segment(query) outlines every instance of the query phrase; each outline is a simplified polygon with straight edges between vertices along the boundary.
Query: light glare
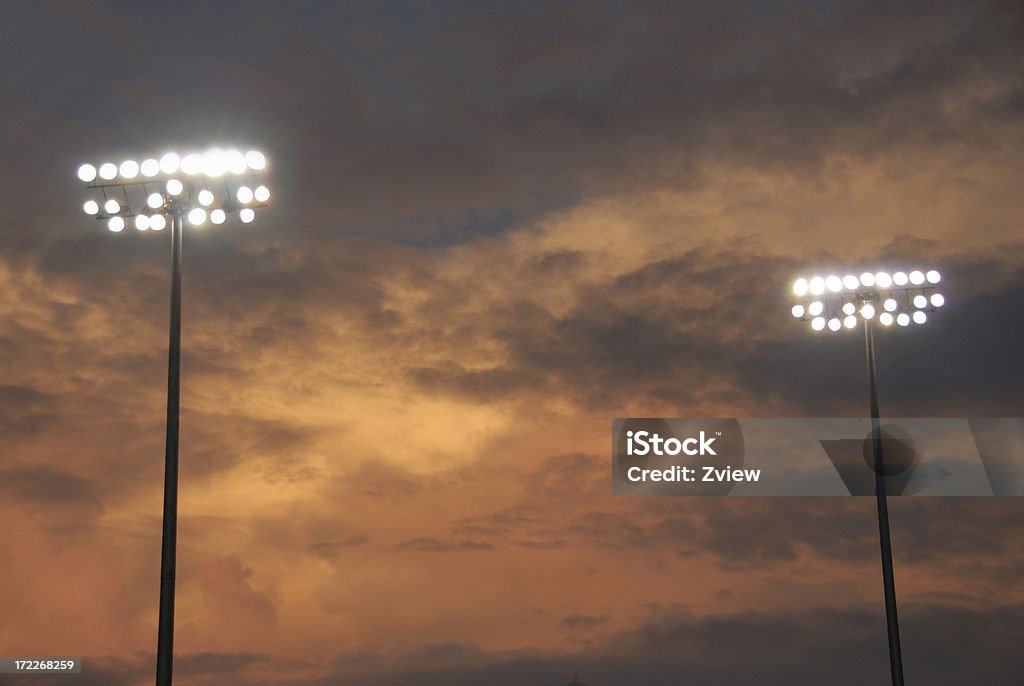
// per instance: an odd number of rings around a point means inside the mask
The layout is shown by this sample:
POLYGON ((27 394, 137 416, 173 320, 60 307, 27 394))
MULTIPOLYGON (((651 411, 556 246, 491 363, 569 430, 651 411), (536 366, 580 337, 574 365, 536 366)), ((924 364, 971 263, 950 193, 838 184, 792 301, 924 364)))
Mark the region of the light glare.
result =
POLYGON ((245 156, 237 150, 232 149, 225 153, 225 163, 227 170, 233 174, 239 175, 245 173, 246 169, 246 163, 245 156))
POLYGON ((791 311, 793 316, 796 318, 800 318, 804 317, 805 309, 803 305, 798 304, 793 306, 791 311))
POLYGON ((84 212, 89 215, 96 215, 99 211, 99 207, 98 203, 94 200, 89 200, 84 203, 83 208, 84 212))
POLYGON ((824 317, 817 317, 812 320, 811 324, 812 328, 816 331, 820 331, 824 329, 826 323, 824 317))
POLYGON ((198 201, 201 205, 206 206, 211 205, 214 201, 214 196, 212 192, 206 189, 203 190, 198 193, 198 201))
POLYGON ((108 223, 108 227, 110 231, 115 232, 119 232, 123 230, 125 226, 125 223, 123 218, 119 216, 116 216, 109 219, 108 223))
POLYGON ((906 313, 900 313, 896 319, 898 325, 904 327, 908 326, 910 322, 910 316, 906 313))
POLYGON ((150 219, 148 215, 140 214, 135 217, 135 226, 137 230, 144 231, 148 230, 150 227, 150 219))
POLYGON ((188 175, 194 175, 199 173, 202 171, 203 161, 202 156, 195 153, 185 155, 181 162, 181 168, 182 172, 188 175))
POLYGON ((879 287, 884 289, 889 288, 892 284, 892 277, 886 272, 878 272, 875 276, 875 282, 879 287))
POLYGON ((245 186, 240 186, 236 193, 237 198, 240 203, 246 204, 252 202, 253 198, 253 191, 249 187, 245 186))
POLYGON ((828 322, 828 326, 830 330, 834 331, 838 331, 841 327, 841 321, 837 318, 831 318, 828 322))
POLYGON ((883 305, 884 309, 888 312, 892 312, 896 310, 898 306, 898 304, 896 300, 892 298, 889 298, 884 301, 883 305))
POLYGON ((150 217, 150 229, 154 231, 159 231, 164 229, 166 225, 166 220, 164 216, 160 214, 155 214, 150 217))
POLYGON ((176 153, 170 152, 162 156, 159 163, 161 171, 166 174, 172 174, 177 172, 180 167, 180 158, 176 153))
POLYGON ((255 200, 261 203, 265 203, 269 200, 270 194, 269 189, 265 186, 260 185, 256 188, 253 193, 255 200))
POLYGON ((212 223, 218 225, 223 223, 226 219, 226 214, 224 210, 218 208, 210 212, 209 218, 212 223))
POLYGON ((897 272, 893 275, 893 280, 896 285, 903 286, 908 282, 908 278, 906 273, 901 271, 897 272))
POLYGON ((825 282, 823 278, 819 276, 814 276, 810 281, 809 286, 811 294, 816 295, 820 295, 824 292, 825 288, 825 282))
POLYGON ((159 193, 155 192, 150 194, 147 198, 147 205, 152 209, 156 209, 160 207, 164 204, 164 197, 159 193))
POLYGON ((842 279, 835 275, 829 275, 826 279, 826 286, 828 290, 834 293, 838 292, 842 289, 843 285, 842 279))
POLYGON ((82 164, 78 170, 78 178, 82 181, 87 183, 93 181, 97 175, 97 170, 92 164, 82 164))
POLYGON ((183 190, 183 186, 182 182, 176 179, 171 179, 167 181, 166 187, 167 191, 170 195, 175 196, 179 195, 183 190))
POLYGON ((103 163, 99 169, 99 176, 105 180, 113 180, 117 175, 117 166, 112 163, 103 163))
POLYGON ((921 271, 915 270, 909 274, 909 278, 910 282, 914 285, 920 285, 924 283, 925 279, 924 275, 921 271))
POLYGON ((845 287, 849 290, 856 290, 859 286, 859 282, 858 278, 854 275, 845 275, 843 278, 843 283, 845 287))
POLYGON ((875 314, 875 308, 869 303, 865 303, 861 309, 861 315, 866 319, 872 319, 875 314))
POLYGON ((941 277, 938 271, 934 270, 929 270, 926 275, 926 280, 931 284, 935 284, 940 283, 941 277))
POLYGON ((861 274, 860 279, 861 284, 866 287, 870 287, 874 285, 875 281, 874 274, 867 272, 861 274))
POLYGON ((156 159, 150 158, 143 161, 140 166, 140 169, 143 176, 150 177, 156 176, 160 171, 160 164, 156 159))
POLYGON ((105 202, 104 207, 105 211, 109 214, 117 214, 120 210, 120 205, 115 199, 109 199, 105 202))
POLYGON ((917 324, 923 324, 927 321, 927 316, 924 312, 919 310, 913 313, 913 321, 917 324))
POLYGON ((793 287, 793 291, 795 295, 803 297, 807 293, 808 289, 808 283, 807 279, 803 278, 798 278, 794 283, 793 287))
POLYGON ((822 314, 824 306, 822 302, 818 301, 814 301, 808 306, 808 311, 811 316, 818 316, 822 314))
POLYGON ((914 297, 913 303, 916 308, 922 308, 926 307, 928 303, 927 298, 923 295, 920 294, 914 297))
POLYGON ((202 225, 206 219, 206 211, 201 208, 193 208, 188 214, 188 221, 194 226, 202 225))
POLYGON ((845 315, 853 315, 856 311, 856 307, 853 302, 848 302, 843 305, 842 310, 845 315))
POLYGON ((250 150, 245 155, 246 164, 252 169, 257 170, 263 170, 266 164, 265 156, 261 152, 254 150, 250 150))
POLYGON ((139 174, 139 167, 138 163, 132 160, 126 160, 120 164, 120 175, 124 178, 129 179, 133 179, 139 174))
POLYGON ((856 327, 857 320, 856 316, 851 315, 844 318, 844 324, 847 329, 852 328, 856 327))
POLYGON ((254 210, 250 208, 245 208, 240 211, 239 216, 240 220, 244 223, 250 223, 254 220, 255 214, 254 210))
POLYGON ((932 306, 937 307, 942 307, 945 302, 944 295, 936 293, 931 296, 931 302, 932 306))
POLYGON ((893 315, 888 312, 884 312, 879 315, 879 322, 885 326, 891 326, 894 320, 893 315))

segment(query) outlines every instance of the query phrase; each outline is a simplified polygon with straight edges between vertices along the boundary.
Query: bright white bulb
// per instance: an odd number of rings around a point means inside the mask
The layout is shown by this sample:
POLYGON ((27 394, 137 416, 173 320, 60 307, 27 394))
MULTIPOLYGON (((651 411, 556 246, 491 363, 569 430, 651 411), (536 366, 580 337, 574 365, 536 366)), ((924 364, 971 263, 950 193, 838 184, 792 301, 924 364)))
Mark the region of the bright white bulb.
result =
POLYGON ((884 301, 883 305, 884 309, 888 312, 892 312, 896 310, 898 306, 898 304, 896 300, 892 298, 889 298, 884 301))
POLYGON ((845 315, 853 315, 856 311, 856 307, 853 302, 848 302, 843 305, 842 310, 845 315))
POLYGON ((125 227, 125 223, 123 217, 117 216, 109 219, 108 223, 108 227, 110 231, 114 232, 118 232, 122 231, 125 227))
POLYGON ((117 166, 112 163, 103 163, 99 169, 99 176, 105 180, 113 180, 117 175, 117 166))
POLYGON ((248 186, 242 186, 237 189, 236 196, 239 202, 245 204, 252 202, 254 196, 253 192, 248 186))
POLYGON ((828 290, 834 293, 838 292, 842 289, 843 285, 841 278, 835 275, 829 275, 826 279, 826 286, 828 290))
POLYGON ((816 331, 820 331, 824 329, 826 322, 823 317, 817 317, 812 319, 811 326, 816 331))
POLYGON ((230 173, 238 175, 246 172, 246 163, 245 156, 237 150, 232 149, 225 153, 225 164, 226 168, 230 173))
POLYGON ((92 164, 82 164, 78 170, 78 178, 82 181, 87 183, 93 181, 97 175, 97 170, 92 164))
POLYGON ((818 316, 822 314, 824 307, 822 302, 818 301, 814 301, 808 306, 808 311, 811 316, 818 316))
POLYGON ((896 321, 898 325, 904 327, 909 325, 910 321, 910 316, 906 313, 901 313, 897 316, 896 321))
POLYGON ((917 324, 924 324, 927 319, 927 315, 922 311, 917 311, 913 313, 913 321, 917 324))
POLYGON ((794 282, 793 289, 794 294, 798 296, 805 296, 809 288, 807 279, 803 278, 799 278, 794 282))
POLYGON ((201 155, 194 153, 184 156, 181 162, 181 168, 182 172, 188 175, 194 175, 199 173, 202 171, 203 163, 203 159, 201 155))
POLYGON ((859 281, 857 277, 853 275, 845 275, 843 278, 843 286, 849 290, 856 290, 859 286, 859 281))
POLYGON ((928 303, 927 298, 923 295, 918 295, 913 298, 913 303, 916 308, 922 308, 926 307, 928 303))
POLYGON ((861 314, 864 319, 872 319, 875 314, 875 308, 869 303, 865 303, 861 309, 861 314))
POLYGON ((128 179, 133 179, 139 174, 139 167, 138 163, 132 160, 127 160, 121 163, 119 170, 121 177, 128 179))
POLYGON ((819 276, 814 276, 809 283, 809 288, 812 295, 821 295, 825 289, 825 280, 819 276))
POLYGON ((164 204, 164 197, 159 193, 155 192, 150 194, 147 198, 147 205, 152 209, 156 209, 160 207, 164 204))
POLYGON ((171 179, 167 181, 166 187, 167 191, 170 195, 175 196, 179 195, 183 190, 183 186, 182 182, 176 179, 171 179))
POLYGON ((144 231, 149 230, 151 223, 149 216, 142 214, 140 214, 135 217, 135 226, 137 230, 144 231))
POLYGON ((180 167, 180 158, 176 153, 170 152, 162 156, 159 163, 160 169, 164 174, 172 174, 177 172, 180 167))
POLYGON ((879 315, 879 322, 885 326, 892 326, 894 319, 891 313, 884 312, 879 315))
POLYGON ((201 205, 206 206, 211 205, 214 201, 214 196, 212 192, 206 189, 203 190, 198 193, 198 201, 201 205))
POLYGON ((84 212, 89 215, 96 215, 99 211, 99 207, 98 203, 94 200, 89 200, 84 203, 83 208, 84 212))
POLYGON ((873 274, 868 272, 860 274, 860 281, 862 285, 866 287, 872 287, 875 283, 875 278, 873 274))
POLYGON ((116 200, 112 199, 108 199, 104 205, 104 210, 109 214, 115 214, 119 213, 120 209, 120 205, 116 200))
POLYGON ((895 284, 901 286, 905 285, 908 281, 908 277, 906 273, 902 272, 896 272, 893 276, 893 280, 895 284))
POLYGON ((242 223, 250 223, 254 220, 255 216, 255 212, 249 208, 244 208, 239 212, 239 217, 242 223))
POLYGON ((891 275, 886 272, 879 272, 875 274, 875 282, 877 286, 884 289, 889 288, 892 284, 892 279, 891 275))
POLYGON ((209 217, 211 222, 216 225, 223 224, 226 219, 226 212, 222 209, 215 209, 210 212, 209 217))
POLYGON ((150 158, 143 161, 140 166, 141 173, 146 177, 152 177, 157 175, 160 171, 160 164, 156 159, 150 158))
POLYGON ((265 203, 269 200, 270 194, 269 189, 265 186, 260 185, 256 188, 253 193, 255 200, 261 203, 265 203))
POLYGON ((254 170, 263 170, 267 164, 264 156, 261 152, 254 150, 250 150, 245 155, 245 160, 248 167, 254 170))
POLYGON ((909 273, 909 278, 910 282, 914 285, 920 285, 924 283, 925 277, 923 273, 917 270, 916 270, 909 273))
POLYGON ((206 211, 201 208, 194 208, 188 212, 188 219, 191 224, 195 226, 202 225, 206 219, 206 211))
POLYGON ((160 214, 155 214, 150 217, 150 229, 155 231, 159 231, 164 229, 166 225, 166 220, 164 216, 160 214))
POLYGON ((803 305, 798 304, 793 306, 791 310, 792 314, 796 318, 800 318, 804 316, 805 310, 803 305))
POLYGON ((224 174, 226 165, 223 152, 218 149, 212 149, 203 154, 202 159, 202 172, 208 176, 216 178, 224 174))
POLYGON ((828 326, 830 330, 834 331, 838 331, 841 327, 841 321, 837 318, 831 318, 828 322, 828 326))
POLYGON ((851 315, 845 317, 843 323, 846 328, 853 328, 856 326, 857 320, 856 316, 851 315))
POLYGON ((934 270, 929 270, 926 275, 926 280, 931 284, 935 284, 940 283, 941 277, 938 271, 934 270))
POLYGON ((936 293, 931 296, 931 302, 932 306, 937 307, 942 307, 945 302, 944 295, 936 293))

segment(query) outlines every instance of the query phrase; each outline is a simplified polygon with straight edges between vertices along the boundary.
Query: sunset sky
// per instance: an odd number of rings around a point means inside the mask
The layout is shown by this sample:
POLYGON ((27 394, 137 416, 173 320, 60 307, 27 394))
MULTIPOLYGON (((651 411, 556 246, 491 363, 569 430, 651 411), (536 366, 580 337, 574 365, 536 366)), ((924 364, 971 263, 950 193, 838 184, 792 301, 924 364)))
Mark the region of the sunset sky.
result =
MULTIPOLYGON (((223 144, 265 150, 273 205, 252 223, 188 229, 184 238, 182 431, 175 682, 184 686, 563 686, 576 675, 589 686, 885 684, 889 673, 873 498, 612 498, 609 433, 613 417, 863 417, 868 411, 861 335, 815 335, 789 315, 791 279, 814 268, 925 266, 943 271, 948 304, 926 326, 877 335, 882 413, 895 417, 1022 417, 1024 404, 1024 10, 1018 2, 373 2, 96 2, 4 1, 0 46, 0 655, 82 655, 85 673, 72 677, 0 677, 0 685, 134 686, 154 682, 167 365, 168 233, 112 232, 82 213, 77 165, 223 144)), ((910 685, 1019 684, 1024 625, 1024 503, 1012 498, 904 498, 890 504, 906 676, 910 685)))

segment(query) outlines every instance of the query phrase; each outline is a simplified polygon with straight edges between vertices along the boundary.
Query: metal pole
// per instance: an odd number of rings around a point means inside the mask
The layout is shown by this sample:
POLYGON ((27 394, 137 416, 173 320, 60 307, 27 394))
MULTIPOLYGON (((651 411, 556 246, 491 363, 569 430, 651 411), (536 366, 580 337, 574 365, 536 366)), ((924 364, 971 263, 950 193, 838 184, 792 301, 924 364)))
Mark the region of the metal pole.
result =
POLYGON ((182 213, 179 208, 171 208, 171 283, 165 465, 162 544, 156 686, 171 686, 172 680, 177 513, 180 388, 181 278, 182 237, 183 229, 182 213))
POLYGON ((871 412, 872 441, 876 478, 876 498, 879 528, 883 580, 892 685, 903 686, 904 682, 898 620, 886 491, 882 444, 879 419, 880 415, 877 389, 875 356, 873 332, 870 320, 865 320, 865 338, 871 412))

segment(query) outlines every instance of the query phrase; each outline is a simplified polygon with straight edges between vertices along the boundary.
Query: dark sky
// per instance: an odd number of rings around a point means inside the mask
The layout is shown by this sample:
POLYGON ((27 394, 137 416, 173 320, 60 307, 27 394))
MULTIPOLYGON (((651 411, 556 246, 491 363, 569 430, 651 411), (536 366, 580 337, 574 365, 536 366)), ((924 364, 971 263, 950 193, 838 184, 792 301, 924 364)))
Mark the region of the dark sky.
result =
MULTIPOLYGON (((184 242, 183 407, 176 680, 187 686, 565 684, 576 672, 588 685, 885 683, 887 663, 874 505, 870 499, 647 499, 610 496, 608 434, 612 417, 859 417, 867 412, 861 337, 815 335, 789 316, 789 285, 797 274, 833 269, 938 267, 949 303, 923 327, 878 335, 882 411, 890 416, 1021 416, 1024 336, 1024 11, 1014 2, 401 3, 4 2, 0 37, 0 411, 0 655, 71 654, 87 658, 78 686, 151 684, 156 632, 167 320, 167 233, 111 232, 82 213, 78 164, 229 144, 266 151, 273 205, 252 224, 189 229, 184 242)), ((1014 499, 915 498, 891 504, 907 678, 911 684, 1018 684, 1024 628, 1024 513, 1014 499)))

